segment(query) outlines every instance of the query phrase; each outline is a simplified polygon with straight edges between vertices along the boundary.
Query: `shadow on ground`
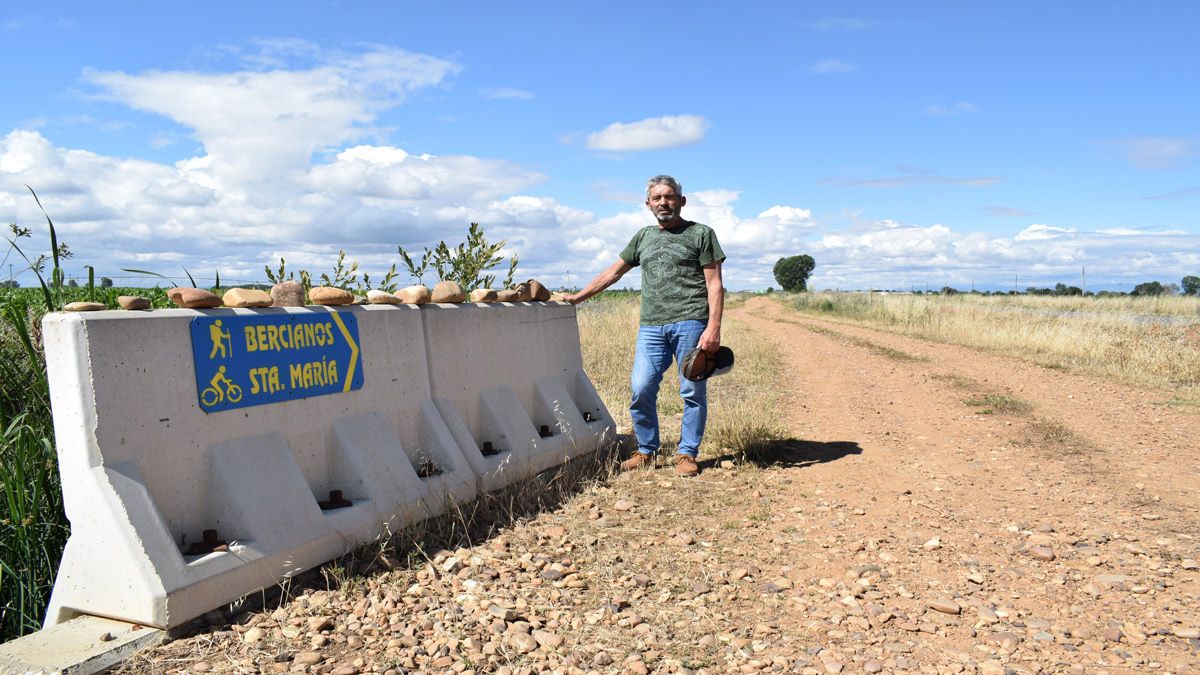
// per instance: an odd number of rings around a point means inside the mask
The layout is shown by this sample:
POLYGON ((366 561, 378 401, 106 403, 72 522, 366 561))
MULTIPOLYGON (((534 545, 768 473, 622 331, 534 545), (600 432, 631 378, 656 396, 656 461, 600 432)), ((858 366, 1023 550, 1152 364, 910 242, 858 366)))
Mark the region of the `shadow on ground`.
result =
POLYGON ((838 460, 849 455, 857 455, 862 453, 862 449, 856 442, 846 441, 822 442, 789 438, 763 442, 744 455, 730 453, 703 460, 699 463, 702 469, 717 466, 724 460, 743 461, 761 467, 803 467, 838 460))

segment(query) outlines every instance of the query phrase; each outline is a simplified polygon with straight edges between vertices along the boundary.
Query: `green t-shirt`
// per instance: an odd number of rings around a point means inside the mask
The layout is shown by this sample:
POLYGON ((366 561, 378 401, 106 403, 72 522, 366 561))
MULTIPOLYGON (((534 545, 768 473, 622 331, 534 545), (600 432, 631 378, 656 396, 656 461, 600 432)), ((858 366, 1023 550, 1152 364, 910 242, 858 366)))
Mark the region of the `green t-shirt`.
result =
POLYGON ((725 256, 712 229, 704 224, 688 221, 674 229, 664 229, 655 224, 639 230, 620 254, 620 258, 629 265, 642 267, 641 325, 663 325, 691 319, 706 321, 708 317, 707 288, 703 270, 704 266, 725 260, 725 256))

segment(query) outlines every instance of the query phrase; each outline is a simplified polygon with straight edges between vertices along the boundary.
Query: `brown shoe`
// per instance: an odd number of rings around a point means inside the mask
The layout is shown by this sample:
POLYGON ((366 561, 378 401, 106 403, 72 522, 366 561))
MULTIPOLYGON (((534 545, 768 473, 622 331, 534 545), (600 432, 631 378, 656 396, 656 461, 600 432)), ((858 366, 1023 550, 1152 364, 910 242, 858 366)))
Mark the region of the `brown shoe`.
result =
POLYGON ((692 477, 697 476, 699 472, 699 468, 695 458, 685 454, 677 454, 674 459, 675 465, 675 474, 682 477, 692 477))
POLYGON ((629 471, 644 468, 654 468, 656 458, 654 454, 644 454, 639 451, 635 451, 631 457, 620 464, 621 471, 629 471))

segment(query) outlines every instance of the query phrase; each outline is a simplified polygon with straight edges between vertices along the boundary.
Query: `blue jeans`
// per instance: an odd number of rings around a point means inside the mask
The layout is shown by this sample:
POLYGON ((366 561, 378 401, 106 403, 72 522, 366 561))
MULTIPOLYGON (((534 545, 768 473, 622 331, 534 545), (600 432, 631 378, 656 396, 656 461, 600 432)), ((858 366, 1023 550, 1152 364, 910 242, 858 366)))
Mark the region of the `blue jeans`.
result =
MULTIPOLYGON (((634 432, 641 454, 655 454, 660 447, 659 424, 657 410, 657 396, 662 378, 674 359, 680 365, 687 352, 697 347, 707 322, 696 320, 687 320, 659 326, 640 326, 638 334, 636 352, 632 373, 632 401, 630 409, 634 432)), ((680 375, 680 393, 684 404, 681 435, 677 453, 696 457, 703 437, 707 414, 706 381, 695 382, 688 380, 680 375)))

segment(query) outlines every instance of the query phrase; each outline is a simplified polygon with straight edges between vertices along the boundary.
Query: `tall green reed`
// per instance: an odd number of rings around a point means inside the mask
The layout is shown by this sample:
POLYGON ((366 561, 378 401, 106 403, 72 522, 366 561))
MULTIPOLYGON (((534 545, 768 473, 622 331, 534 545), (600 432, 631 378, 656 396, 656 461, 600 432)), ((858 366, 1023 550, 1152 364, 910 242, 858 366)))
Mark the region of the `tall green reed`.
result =
MULTIPOLYGON (((18 241, 31 236, 31 230, 12 224, 8 255, 19 254, 39 281, 40 296, 17 289, 0 290, 0 510, 0 641, 6 641, 39 628, 69 530, 63 510, 39 320, 44 313, 61 309, 65 295, 92 294, 95 289, 65 289, 61 261, 70 255, 69 247, 59 242, 52 220, 46 213, 51 252, 30 259, 18 241), (49 280, 42 276, 49 262, 49 280)), ((36 192, 29 190, 41 208, 36 192)))

